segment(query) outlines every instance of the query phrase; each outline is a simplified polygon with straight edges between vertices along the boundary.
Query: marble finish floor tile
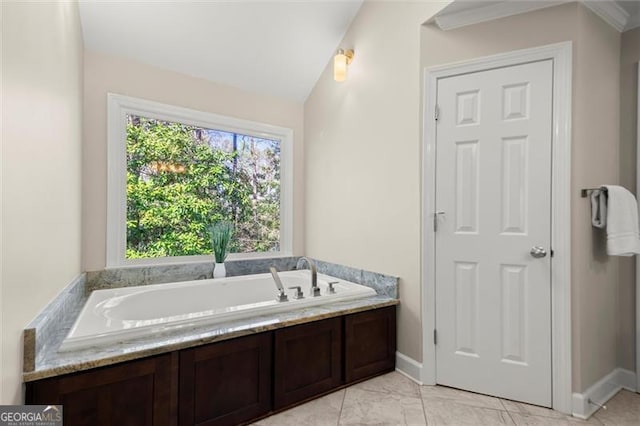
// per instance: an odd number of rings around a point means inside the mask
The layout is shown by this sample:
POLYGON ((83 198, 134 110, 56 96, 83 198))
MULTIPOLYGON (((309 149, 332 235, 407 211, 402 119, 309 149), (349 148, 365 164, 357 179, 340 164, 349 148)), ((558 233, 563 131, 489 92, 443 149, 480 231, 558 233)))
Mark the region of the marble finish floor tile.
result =
POLYGON ((357 384, 350 388, 383 393, 400 395, 413 398, 420 398, 420 386, 412 380, 400 373, 396 372, 392 372, 357 384))
POLYGON ((450 401, 443 400, 435 401, 425 402, 424 409, 428 426, 439 426, 443 425, 450 426, 466 426, 489 425, 515 425, 507 411, 461 404, 450 401))
POLYGON ((259 426, 297 426, 301 425, 316 426, 334 426, 338 424, 339 419, 346 390, 343 389, 320 398, 256 422, 254 425, 259 426))
POLYGON ((593 425, 640 426, 640 394, 623 390, 607 403, 608 410, 599 410, 587 421, 582 420, 542 407, 492 397, 442 386, 420 386, 400 373, 392 372, 355 385, 257 422, 255 425, 291 426, 304 425, 316 426, 335 425, 412 425, 447 426, 521 425, 570 426, 593 425))
POLYGON ((606 403, 607 410, 599 409, 593 416, 605 425, 628 426, 635 426, 640 425, 640 394, 625 390, 621 390, 617 395, 606 403))
POLYGON ((602 423, 594 417, 592 417, 588 420, 583 420, 570 416, 563 416, 559 413, 561 417, 549 417, 525 414, 514 412, 509 412, 509 414, 516 425, 521 426, 567 426, 595 425, 602 426, 602 423))
POLYGON ((421 386, 420 389, 423 401, 426 409, 431 403, 438 402, 447 402, 481 408, 488 408, 496 410, 504 411, 505 409, 499 399, 494 397, 489 396, 438 385, 439 386, 421 386))
POLYGON ((548 408, 514 401, 509 400, 501 399, 501 402, 505 410, 511 413, 516 413, 521 415, 530 416, 538 416, 555 418, 562 419, 566 417, 566 415, 548 408))
POLYGON ((339 425, 426 425, 422 402, 420 398, 381 391, 366 390, 355 387, 347 388, 339 421, 339 425))

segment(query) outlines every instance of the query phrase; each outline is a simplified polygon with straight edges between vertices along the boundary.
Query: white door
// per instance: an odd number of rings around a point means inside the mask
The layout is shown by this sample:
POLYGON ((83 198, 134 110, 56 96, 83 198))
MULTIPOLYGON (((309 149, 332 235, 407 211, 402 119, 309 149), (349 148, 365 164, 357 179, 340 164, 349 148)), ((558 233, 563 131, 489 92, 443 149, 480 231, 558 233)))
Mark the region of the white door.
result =
POLYGON ((436 251, 436 366, 438 383, 467 390, 551 407, 551 258, 550 254, 551 216, 552 61, 548 60, 439 79, 437 87, 437 102, 439 109, 437 128, 436 210, 444 213, 437 214, 436 251))

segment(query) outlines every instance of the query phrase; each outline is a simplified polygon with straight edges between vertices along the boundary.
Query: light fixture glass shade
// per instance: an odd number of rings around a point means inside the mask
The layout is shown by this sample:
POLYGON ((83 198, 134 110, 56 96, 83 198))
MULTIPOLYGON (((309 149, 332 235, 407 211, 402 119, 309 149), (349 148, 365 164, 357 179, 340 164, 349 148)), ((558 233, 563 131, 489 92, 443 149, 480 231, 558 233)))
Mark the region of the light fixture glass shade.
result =
POLYGON ((342 49, 337 52, 334 58, 334 80, 338 82, 342 82, 346 79, 348 58, 342 49))

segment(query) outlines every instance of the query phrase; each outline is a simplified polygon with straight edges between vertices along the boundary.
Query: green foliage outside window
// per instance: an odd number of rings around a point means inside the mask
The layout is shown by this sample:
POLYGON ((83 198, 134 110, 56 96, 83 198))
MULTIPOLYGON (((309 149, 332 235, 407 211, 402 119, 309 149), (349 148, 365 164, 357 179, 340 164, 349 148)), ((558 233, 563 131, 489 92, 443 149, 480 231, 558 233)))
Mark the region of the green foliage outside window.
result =
POLYGON ((130 115, 127 122, 127 258, 144 258, 212 254, 210 227, 214 222, 227 221, 233 224, 235 230, 228 252, 235 253, 279 251, 280 207, 280 142, 250 136, 130 115))

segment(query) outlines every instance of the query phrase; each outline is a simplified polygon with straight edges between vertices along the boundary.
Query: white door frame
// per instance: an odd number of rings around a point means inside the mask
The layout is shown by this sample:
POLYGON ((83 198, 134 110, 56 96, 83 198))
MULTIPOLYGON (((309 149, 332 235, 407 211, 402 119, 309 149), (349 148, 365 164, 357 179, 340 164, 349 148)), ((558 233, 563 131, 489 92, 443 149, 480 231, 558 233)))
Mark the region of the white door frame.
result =
POLYGON ((432 225, 435 208, 436 176, 436 132, 434 116, 436 105, 437 83, 440 78, 543 60, 553 59, 552 168, 552 230, 551 241, 553 253, 551 282, 552 346, 552 405, 555 410, 570 414, 572 410, 571 343, 571 236, 570 232, 571 220, 570 186, 571 180, 572 41, 504 53, 425 69, 424 78, 423 142, 422 175, 422 289, 423 346, 422 383, 429 385, 436 385, 436 354, 432 335, 435 325, 435 236, 432 225))

